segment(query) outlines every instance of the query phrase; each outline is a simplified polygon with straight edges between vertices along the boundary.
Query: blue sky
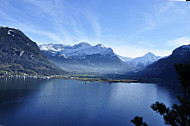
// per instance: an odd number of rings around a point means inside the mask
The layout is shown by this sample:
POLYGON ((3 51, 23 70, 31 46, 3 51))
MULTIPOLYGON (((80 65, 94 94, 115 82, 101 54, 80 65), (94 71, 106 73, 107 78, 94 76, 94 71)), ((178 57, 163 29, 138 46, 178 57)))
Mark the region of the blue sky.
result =
POLYGON ((87 42, 93 45, 101 43, 108 47, 112 47, 116 53, 123 56, 132 57, 141 56, 150 51, 157 55, 164 56, 171 54, 172 50, 181 45, 190 43, 190 2, 181 1, 159 0, 0 0, 0 25, 17 28, 21 30, 34 41, 41 44, 44 43, 60 43, 68 45, 72 45, 81 42, 87 42))

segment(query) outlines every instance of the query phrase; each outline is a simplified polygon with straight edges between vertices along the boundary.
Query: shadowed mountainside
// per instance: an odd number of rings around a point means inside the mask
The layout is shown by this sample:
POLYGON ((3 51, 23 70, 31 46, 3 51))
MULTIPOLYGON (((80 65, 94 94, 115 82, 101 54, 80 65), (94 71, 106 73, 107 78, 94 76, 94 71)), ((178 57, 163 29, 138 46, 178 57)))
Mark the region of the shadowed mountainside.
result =
POLYGON ((24 33, 17 29, 5 27, 0 27, 0 74, 6 74, 4 73, 13 74, 33 74, 48 75, 63 74, 64 72, 60 69, 55 66, 52 62, 41 53, 39 48, 36 43, 29 39, 24 33))
POLYGON ((170 56, 163 58, 146 67, 145 69, 139 72, 133 73, 128 73, 125 75, 119 76, 121 77, 125 77, 123 76, 130 78, 140 78, 145 80, 158 79, 162 80, 163 81, 169 81, 176 82, 178 81, 178 77, 174 67, 174 64, 190 64, 190 45, 184 45, 175 49, 170 56))

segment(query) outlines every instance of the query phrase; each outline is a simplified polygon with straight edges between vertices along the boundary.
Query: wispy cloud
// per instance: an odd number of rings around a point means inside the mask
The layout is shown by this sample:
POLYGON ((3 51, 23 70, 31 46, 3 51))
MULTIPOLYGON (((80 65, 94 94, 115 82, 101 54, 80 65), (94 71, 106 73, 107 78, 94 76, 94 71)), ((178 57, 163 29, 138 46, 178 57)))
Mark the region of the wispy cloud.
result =
POLYGON ((143 21, 140 23, 142 24, 140 28, 138 29, 136 33, 130 36, 131 38, 135 38, 135 37, 145 33, 148 32, 152 31, 159 28, 159 26, 167 22, 170 22, 167 20, 171 20, 172 19, 167 19, 169 18, 165 16, 165 13, 167 13, 174 7, 174 3, 170 2, 167 2, 163 3, 159 5, 155 6, 156 5, 152 5, 151 10, 152 11, 147 11, 146 13, 146 11, 142 13, 143 21))
POLYGON ((163 20, 163 18, 165 18, 164 14, 171 10, 174 6, 174 3, 170 2, 166 2, 166 3, 161 4, 157 6, 154 6, 154 9, 152 11, 154 12, 148 12, 144 13, 144 19, 146 24, 148 24, 141 30, 144 32, 148 31, 153 30, 158 27, 160 27, 158 26, 166 22, 166 19, 163 20))
POLYGON ((168 46, 172 46, 177 47, 182 45, 186 45, 190 44, 190 38, 188 37, 179 37, 181 38, 176 38, 168 41, 166 44, 168 46))
POLYGON ((34 11, 38 12, 37 14, 45 15, 43 14, 45 14, 52 17, 60 16, 64 16, 64 13, 62 9, 63 8, 60 0, 37 0, 39 1, 33 0, 20 0, 26 3, 30 4, 30 6, 32 6, 36 8, 36 10, 31 10, 34 11))
POLYGON ((157 9, 159 15, 162 14, 166 13, 168 11, 173 9, 175 5, 173 2, 166 2, 164 5, 160 5, 157 9))
MULTIPOLYGON (((77 42, 80 41, 92 41, 97 40, 101 37, 102 31, 101 27, 98 21, 98 16, 90 9, 84 9, 78 8, 74 6, 67 6, 67 2, 66 4, 65 1, 59 0, 37 0, 39 1, 33 0, 21 0, 24 5, 25 3, 25 6, 29 6, 25 11, 30 14, 31 18, 33 21, 28 20, 28 15, 20 14, 22 13, 20 9, 13 6, 10 1, 6 1, 2 4, 6 4, 6 9, 9 14, 6 13, 0 10, 0 15, 7 21, 9 21, 8 26, 12 26, 20 29, 24 31, 25 32, 44 36, 46 37, 46 41, 48 37, 52 42, 61 43, 72 44, 77 42), (88 27, 84 26, 84 22, 81 22, 84 20, 88 20, 89 24, 90 27, 88 27), (90 36, 89 37, 89 32, 91 32, 94 31, 94 35, 90 36), (19 13, 20 13, 19 17, 15 19, 14 15, 18 14, 19 13), (47 23, 48 26, 42 23, 47 23), (80 18, 82 17, 86 18, 84 19, 80 18)), ((16 3, 20 4, 20 1, 16 3)), ((43 40, 39 42, 43 43, 43 40)))
POLYGON ((140 42, 136 42, 141 45, 150 47, 154 47, 155 45, 149 42, 145 41, 138 41, 140 42))
MULTIPOLYGON (((150 51, 159 55, 166 55, 171 51, 170 49, 180 45, 182 40, 184 45, 189 42, 189 38, 187 34, 187 27, 184 31, 184 37, 178 38, 171 41, 164 45, 164 42, 168 40, 168 37, 180 35, 176 32, 169 34, 175 27, 173 27, 179 19, 179 24, 187 24, 184 26, 189 27, 187 22, 189 22, 190 18, 188 18, 190 10, 190 6, 186 6, 182 2, 180 6, 177 2, 167 1, 162 1, 158 4, 154 2, 145 5, 146 2, 141 2, 146 6, 142 8, 135 8, 133 12, 133 5, 125 5, 130 9, 122 8, 116 8, 119 10, 109 10, 112 8, 119 2, 110 2, 108 7, 106 0, 90 1, 80 1, 72 2, 69 0, 22 0, 17 1, 7 0, 1 0, 0 9, 0 18, 1 16, 0 24, 20 29, 25 33, 33 40, 39 43, 46 43, 51 42, 55 43, 72 44, 78 43, 80 41, 86 41, 93 45, 99 43, 113 47, 116 52, 121 55, 131 56, 133 57, 140 56, 150 51), (157 47, 158 44, 165 46, 162 50, 157 47), (118 17, 118 12, 124 12, 118 17), (165 32, 169 36, 162 36, 165 32), (164 27, 170 28, 168 30, 164 27)), ((134 0, 134 6, 142 7, 139 4, 139 0, 134 0)))
POLYGON ((98 21, 98 18, 95 13, 88 12, 87 14, 87 18, 92 26, 94 31, 96 35, 96 37, 97 39, 101 37, 102 33, 102 30, 100 25, 98 21))

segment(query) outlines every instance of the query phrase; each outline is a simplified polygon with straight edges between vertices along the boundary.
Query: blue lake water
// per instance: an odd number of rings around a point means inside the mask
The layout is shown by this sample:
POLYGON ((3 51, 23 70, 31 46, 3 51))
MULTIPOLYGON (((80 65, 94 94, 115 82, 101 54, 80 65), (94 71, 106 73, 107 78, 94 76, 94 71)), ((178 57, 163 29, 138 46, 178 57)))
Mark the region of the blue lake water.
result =
POLYGON ((182 90, 180 86, 166 86, 158 84, 127 83, 112 83, 114 84, 91 82, 86 84, 82 81, 69 80, 55 79, 51 80, 31 79, 16 78, 8 79, 2 78, 0 81, 0 125, 9 126, 134 126, 130 121, 132 119, 137 115, 143 116, 145 121, 152 126, 161 126, 165 124, 161 116, 155 112, 149 106, 156 101, 164 102, 168 106, 172 105, 172 104, 177 102, 176 96, 182 94, 182 90))

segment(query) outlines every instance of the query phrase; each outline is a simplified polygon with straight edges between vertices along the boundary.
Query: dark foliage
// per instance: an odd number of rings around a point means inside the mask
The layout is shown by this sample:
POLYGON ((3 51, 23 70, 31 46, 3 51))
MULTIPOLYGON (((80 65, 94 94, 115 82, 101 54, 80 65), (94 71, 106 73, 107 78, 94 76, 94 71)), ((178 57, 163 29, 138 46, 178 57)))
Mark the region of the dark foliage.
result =
POLYGON ((144 121, 143 123, 143 118, 138 116, 137 116, 132 120, 130 121, 135 124, 137 126, 148 126, 144 121))
MULTIPOLYGON (((163 104, 165 103, 161 103, 157 102, 152 105, 151 104, 151 108, 162 116, 163 116, 164 119, 166 124, 173 126, 190 126, 190 64, 175 64, 175 68, 179 75, 179 79, 181 82, 182 87, 183 85, 184 91, 184 96, 182 97, 177 97, 180 103, 179 105, 177 104, 172 104, 174 105, 170 108, 165 106, 167 105, 163 104)), ((142 126, 142 123, 143 118, 141 117, 137 119, 137 117, 135 117, 131 122, 137 126, 142 126), (140 123, 141 125, 139 125, 140 123), (135 120, 137 121, 134 121, 135 120)))
POLYGON ((174 104, 173 105, 171 108, 166 107, 163 103, 159 103, 159 102, 154 103, 151 107, 153 110, 157 112, 164 117, 165 123, 170 125, 173 126, 190 126, 187 124, 190 124, 190 101, 186 99, 182 99, 178 97, 180 102, 180 105, 174 104))

